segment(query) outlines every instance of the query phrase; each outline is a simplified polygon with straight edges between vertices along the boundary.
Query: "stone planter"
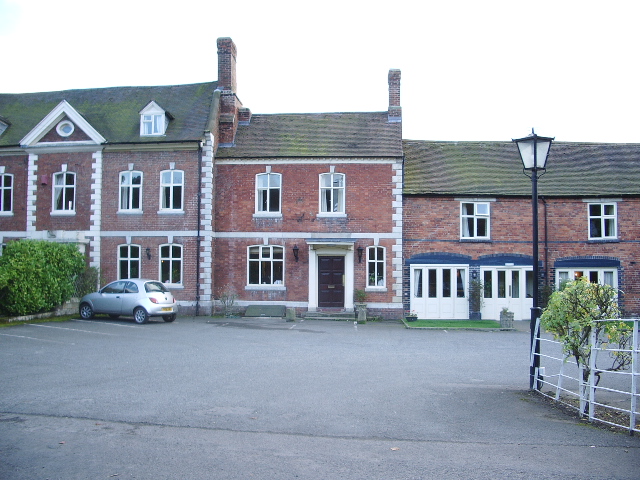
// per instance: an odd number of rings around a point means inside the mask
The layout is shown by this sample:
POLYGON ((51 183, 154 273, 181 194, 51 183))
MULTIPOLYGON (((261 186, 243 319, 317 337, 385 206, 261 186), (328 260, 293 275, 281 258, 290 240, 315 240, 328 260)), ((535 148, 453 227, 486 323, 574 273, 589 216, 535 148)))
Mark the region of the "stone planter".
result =
POLYGON ((355 303, 355 306, 354 304, 356 314, 357 322, 362 324, 366 323, 367 319, 367 304, 365 303, 355 303))
POLYGON ((514 317, 514 313, 506 310, 502 310, 500 314, 500 324, 501 328, 509 328, 509 329, 513 328, 514 317))
POLYGON ((406 315, 405 318, 406 321, 409 322, 416 322, 418 317, 414 315, 406 315))

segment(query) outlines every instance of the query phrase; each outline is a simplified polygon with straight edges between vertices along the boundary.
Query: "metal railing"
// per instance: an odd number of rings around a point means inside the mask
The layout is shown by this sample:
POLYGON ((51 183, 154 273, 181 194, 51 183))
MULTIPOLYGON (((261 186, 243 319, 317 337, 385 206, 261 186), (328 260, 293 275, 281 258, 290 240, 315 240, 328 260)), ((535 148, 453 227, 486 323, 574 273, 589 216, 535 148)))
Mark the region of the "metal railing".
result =
POLYGON ((636 319, 614 319, 601 322, 624 322, 629 328, 625 339, 630 341, 621 345, 606 342, 596 337, 596 328, 592 328, 589 349, 589 366, 578 364, 575 358, 563 352, 563 344, 555 340, 548 334, 538 334, 541 345, 539 354, 531 353, 539 356, 540 365, 535 374, 535 384, 539 393, 578 411, 579 415, 588 417, 590 422, 599 422, 627 430, 630 435, 640 431, 640 392, 640 321, 636 319), (606 355, 612 362, 616 355, 625 357, 625 368, 613 371, 599 365, 598 360, 607 361, 606 355), (588 374, 585 379, 585 371, 588 367, 588 374))

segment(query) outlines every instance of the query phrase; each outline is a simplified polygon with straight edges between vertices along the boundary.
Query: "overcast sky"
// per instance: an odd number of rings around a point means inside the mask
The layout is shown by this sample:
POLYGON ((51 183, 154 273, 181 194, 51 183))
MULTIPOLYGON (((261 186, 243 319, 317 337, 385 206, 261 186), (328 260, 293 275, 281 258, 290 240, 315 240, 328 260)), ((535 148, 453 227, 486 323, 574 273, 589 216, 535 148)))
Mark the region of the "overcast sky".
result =
POLYGON ((639 0, 532 1, 378 0, 304 1, 181 0, 177 2, 126 0, 95 1, 91 0, 0 0, 1 94, 115 86, 183 84, 217 80, 216 38, 231 37, 238 48, 238 97, 254 113, 281 113, 383 111, 388 105, 387 75, 390 68, 402 69, 403 138, 433 140, 508 140, 528 135, 534 126, 537 133, 564 141, 640 143, 639 0))

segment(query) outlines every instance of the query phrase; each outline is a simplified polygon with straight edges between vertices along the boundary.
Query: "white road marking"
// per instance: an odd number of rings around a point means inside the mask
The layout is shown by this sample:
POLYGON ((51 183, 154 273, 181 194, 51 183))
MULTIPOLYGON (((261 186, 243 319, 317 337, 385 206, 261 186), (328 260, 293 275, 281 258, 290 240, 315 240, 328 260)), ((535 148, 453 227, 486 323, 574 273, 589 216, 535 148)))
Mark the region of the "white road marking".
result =
POLYGON ((75 331, 79 332, 95 334, 113 336, 117 336, 114 334, 99 332, 89 331, 77 329, 68 328, 64 327, 57 327, 49 325, 37 324, 25 324, 25 325, 38 327, 45 328, 49 328, 62 330, 75 331))

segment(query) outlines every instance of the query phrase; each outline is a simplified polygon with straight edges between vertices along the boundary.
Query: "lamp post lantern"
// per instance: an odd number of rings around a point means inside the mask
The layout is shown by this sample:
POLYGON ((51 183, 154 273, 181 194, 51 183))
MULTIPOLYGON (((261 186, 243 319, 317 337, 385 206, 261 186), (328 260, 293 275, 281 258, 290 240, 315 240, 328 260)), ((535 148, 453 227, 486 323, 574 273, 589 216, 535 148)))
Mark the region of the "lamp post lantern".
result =
POLYGON ((541 309, 539 305, 539 284, 538 219, 538 200, 537 181, 546 171, 546 163, 551 144, 554 138, 537 136, 532 128, 532 133, 526 137, 511 140, 517 145, 523 166, 523 173, 532 179, 532 197, 533 261, 533 290, 532 295, 533 305, 531 309, 531 318, 530 322, 531 338, 530 381, 530 389, 536 389, 535 380, 540 363, 540 344, 538 332, 539 328, 537 320, 541 314, 541 309))

